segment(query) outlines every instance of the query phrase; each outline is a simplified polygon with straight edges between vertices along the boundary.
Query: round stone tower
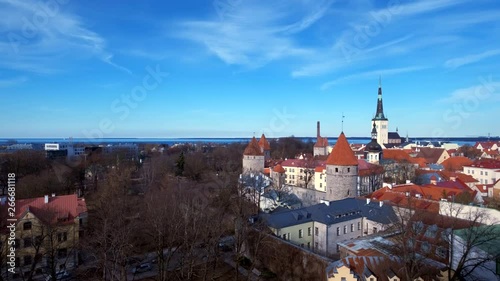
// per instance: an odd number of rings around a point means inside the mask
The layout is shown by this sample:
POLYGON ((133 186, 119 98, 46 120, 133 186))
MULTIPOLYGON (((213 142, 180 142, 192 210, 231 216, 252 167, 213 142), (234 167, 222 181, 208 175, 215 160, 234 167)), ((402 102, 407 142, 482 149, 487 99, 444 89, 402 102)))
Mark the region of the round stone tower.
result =
POLYGON ((355 197, 357 193, 358 162, 343 132, 342 131, 326 162, 326 180, 327 190, 326 199, 332 201, 337 200, 341 200, 346 198, 355 197))
POLYGON ((255 137, 253 137, 249 144, 245 149, 243 155, 243 160, 242 164, 243 168, 243 173, 255 172, 253 173, 263 172, 265 163, 265 158, 264 153, 257 141, 255 137))

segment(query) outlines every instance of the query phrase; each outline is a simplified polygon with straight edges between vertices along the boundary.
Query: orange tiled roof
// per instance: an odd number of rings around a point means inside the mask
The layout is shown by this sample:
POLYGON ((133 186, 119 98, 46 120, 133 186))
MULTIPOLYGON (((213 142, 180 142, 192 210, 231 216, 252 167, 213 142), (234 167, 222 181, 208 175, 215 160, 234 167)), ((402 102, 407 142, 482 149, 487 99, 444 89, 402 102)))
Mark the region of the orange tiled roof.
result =
POLYGON ((327 147, 328 145, 328 138, 324 137, 319 137, 321 136, 317 137, 317 141, 314 146, 315 147, 327 147))
POLYGON ((457 156, 455 157, 451 157, 443 161, 442 164, 445 170, 450 171, 455 171, 462 170, 463 166, 470 165, 472 164, 472 160, 466 157, 461 156, 457 156))
POLYGON ((470 175, 465 174, 461 173, 457 173, 446 171, 440 171, 439 174, 444 178, 448 180, 449 180, 453 177, 455 177, 458 179, 459 179, 465 183, 473 183, 478 182, 475 178, 470 175))
POLYGON ((417 156, 420 157, 425 158, 427 164, 435 164, 446 150, 442 148, 420 147, 417 156))
POLYGON ((403 161, 405 160, 409 162, 411 157, 410 156, 406 151, 399 149, 384 149, 383 152, 383 158, 386 159, 391 159, 397 161, 403 161))
POLYGON ((414 164, 418 164, 420 168, 421 167, 422 168, 427 166, 426 163, 426 159, 421 157, 411 157, 409 160, 410 162, 414 164))
POLYGON ((342 132, 339 137, 328 158, 326 162, 327 165, 354 166, 358 166, 358 162, 343 132, 342 132))
POLYGON ((252 138, 252 139, 245 149, 243 154, 246 155, 258 156, 263 155, 263 153, 255 137, 252 138))
POLYGON ((279 164, 277 165, 273 168, 274 173, 275 172, 280 173, 284 173, 286 172, 284 168, 283 169, 282 165, 279 164))
POLYGON ((266 138, 264 134, 262 134, 258 144, 259 144, 259 146, 265 150, 271 150, 271 148, 269 143, 266 138))

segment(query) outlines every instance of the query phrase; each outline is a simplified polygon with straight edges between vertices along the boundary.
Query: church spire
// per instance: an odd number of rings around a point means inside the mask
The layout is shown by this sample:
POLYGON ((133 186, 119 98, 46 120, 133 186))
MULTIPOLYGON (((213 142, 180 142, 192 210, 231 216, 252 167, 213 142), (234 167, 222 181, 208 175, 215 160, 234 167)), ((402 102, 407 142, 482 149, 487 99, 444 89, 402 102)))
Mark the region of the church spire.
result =
POLYGON ((381 81, 381 77, 379 77, 379 84, 378 93, 377 108, 375 116, 373 119, 374 120, 387 120, 387 119, 384 114, 383 110, 382 91, 381 81))

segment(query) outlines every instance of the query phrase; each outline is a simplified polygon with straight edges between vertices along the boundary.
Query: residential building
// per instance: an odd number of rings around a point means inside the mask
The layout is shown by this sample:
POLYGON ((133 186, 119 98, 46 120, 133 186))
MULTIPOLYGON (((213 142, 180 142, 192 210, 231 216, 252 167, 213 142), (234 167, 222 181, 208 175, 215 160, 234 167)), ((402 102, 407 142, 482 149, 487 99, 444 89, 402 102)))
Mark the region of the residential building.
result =
POLYGON ((472 176, 482 184, 491 184, 496 182, 500 177, 500 160, 490 159, 480 159, 475 161, 470 165, 464 165, 463 169, 463 173, 472 176))
POLYGON ((307 207, 294 210, 284 211, 261 215, 264 220, 275 235, 293 243, 310 249, 317 253, 327 256, 332 256, 338 254, 338 250, 337 243, 375 233, 385 230, 395 218, 395 214, 391 206, 387 205, 382 202, 375 202, 368 200, 351 198, 341 200, 321 203, 307 207))
MULTIPOLYGON (((17 200, 16 203, 15 218, 17 219, 15 231, 16 263, 16 276, 25 275, 34 266, 36 273, 41 273, 43 269, 54 267, 54 270, 69 269, 75 267, 78 262, 78 243, 80 238, 84 235, 85 227, 87 223, 87 209, 85 200, 74 195, 50 196, 47 195, 43 197, 17 200)), ((0 231, 1 241, 4 241, 9 234, 5 224, 0 231)), ((7 208, 2 207, 0 211, 6 212, 7 208)))

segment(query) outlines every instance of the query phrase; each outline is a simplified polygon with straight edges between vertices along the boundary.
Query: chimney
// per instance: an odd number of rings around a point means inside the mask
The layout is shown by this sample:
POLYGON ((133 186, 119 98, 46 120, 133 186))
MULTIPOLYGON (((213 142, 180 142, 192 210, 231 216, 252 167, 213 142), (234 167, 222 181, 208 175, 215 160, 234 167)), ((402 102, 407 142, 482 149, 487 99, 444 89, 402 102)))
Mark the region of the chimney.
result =
POLYGON ((46 195, 44 197, 44 202, 46 205, 49 201, 49 197, 50 196, 46 195))
POLYGON ((319 140, 320 134, 320 121, 317 121, 317 137, 319 140))
POLYGON ((55 197, 55 195, 57 194, 53 193, 52 192, 51 197, 55 197))
POLYGON ((383 205, 383 201, 379 201, 379 207, 382 207, 383 205))
POLYGON ((370 204, 371 199, 369 197, 368 199, 367 197, 366 202, 367 205, 370 204))
POLYGON ((437 181, 437 179, 434 175, 432 176, 431 176, 430 180, 430 184, 435 185, 436 185, 437 181))

